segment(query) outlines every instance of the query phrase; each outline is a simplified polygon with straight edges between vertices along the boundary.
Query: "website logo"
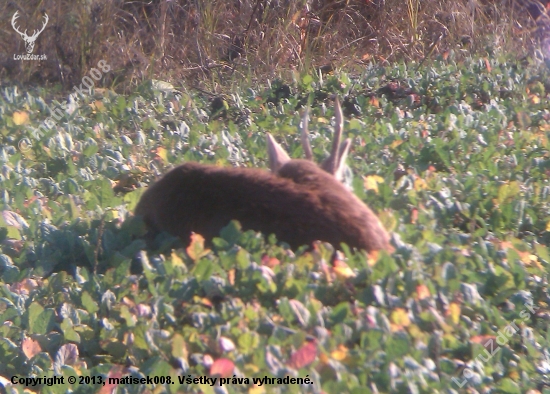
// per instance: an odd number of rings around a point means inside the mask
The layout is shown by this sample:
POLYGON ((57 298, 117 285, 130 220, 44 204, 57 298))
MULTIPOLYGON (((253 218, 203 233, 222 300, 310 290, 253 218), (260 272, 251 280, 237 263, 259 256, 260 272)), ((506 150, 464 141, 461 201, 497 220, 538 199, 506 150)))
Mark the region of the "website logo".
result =
POLYGON ((20 31, 18 25, 17 27, 16 21, 19 17, 19 13, 20 12, 16 11, 12 18, 11 23, 14 30, 21 36, 25 43, 25 48, 28 55, 31 56, 35 46, 35 42, 38 37, 44 30, 49 20, 48 14, 44 14, 44 22, 40 30, 34 30, 31 36, 27 34, 27 29, 23 32, 20 31))

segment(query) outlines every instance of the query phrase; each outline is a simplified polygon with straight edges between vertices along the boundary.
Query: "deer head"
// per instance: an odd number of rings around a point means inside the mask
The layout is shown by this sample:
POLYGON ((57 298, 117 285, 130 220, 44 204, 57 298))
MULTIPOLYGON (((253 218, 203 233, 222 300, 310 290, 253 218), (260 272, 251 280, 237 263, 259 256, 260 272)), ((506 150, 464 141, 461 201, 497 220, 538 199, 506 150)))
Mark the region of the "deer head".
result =
POLYGON ((26 51, 29 54, 33 53, 35 42, 40 33, 44 30, 49 20, 49 18, 47 14, 44 15, 45 22, 40 30, 35 30, 31 36, 27 35, 27 29, 25 32, 21 32, 16 25, 16 21, 19 16, 17 10, 12 18, 11 22, 12 26, 17 33, 22 37, 25 43, 26 51))
MULTIPOLYGON (((335 116, 336 124, 331 152, 329 157, 322 162, 320 167, 328 173, 333 175, 337 181, 343 181, 343 175, 345 166, 345 162, 351 145, 351 139, 347 139, 340 143, 343 131, 343 123, 344 119, 341 106, 338 97, 335 98, 335 116)), ((270 133, 267 133, 267 144, 269 161, 269 165, 272 172, 276 173, 287 163, 291 160, 291 159, 282 147, 278 144, 270 133)), ((302 146, 307 160, 313 160, 313 156, 308 134, 309 112, 307 107, 302 118, 301 139, 302 146)))

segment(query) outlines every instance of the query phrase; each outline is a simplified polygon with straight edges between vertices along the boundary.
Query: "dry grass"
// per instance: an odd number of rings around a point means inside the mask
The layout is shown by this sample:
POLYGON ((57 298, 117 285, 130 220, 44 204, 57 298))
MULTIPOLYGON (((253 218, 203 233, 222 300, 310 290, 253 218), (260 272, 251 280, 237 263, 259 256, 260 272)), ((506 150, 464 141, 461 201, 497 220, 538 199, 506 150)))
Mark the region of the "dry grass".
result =
POLYGON ((100 81, 104 86, 126 88, 153 77, 186 85, 205 86, 213 91, 241 79, 257 80, 282 76, 293 70, 303 71, 315 66, 330 64, 337 67, 358 68, 369 62, 425 61, 453 50, 457 55, 484 54, 501 50, 524 57, 537 46, 534 20, 522 9, 504 2, 467 0, 450 1, 440 0, 207 0, 93 1, 53 0, 25 0, 17 2, 1 2, 0 14, 7 16, 0 23, 0 76, 2 80, 27 84, 60 83, 65 88, 72 88, 100 60, 105 60, 113 69, 100 81), (47 54, 47 61, 21 61, 13 59, 13 54, 25 53, 24 42, 11 26, 11 17, 17 10, 21 15, 19 22, 22 28, 31 31, 41 25, 44 11, 49 17, 49 23, 38 39, 34 54, 47 54))

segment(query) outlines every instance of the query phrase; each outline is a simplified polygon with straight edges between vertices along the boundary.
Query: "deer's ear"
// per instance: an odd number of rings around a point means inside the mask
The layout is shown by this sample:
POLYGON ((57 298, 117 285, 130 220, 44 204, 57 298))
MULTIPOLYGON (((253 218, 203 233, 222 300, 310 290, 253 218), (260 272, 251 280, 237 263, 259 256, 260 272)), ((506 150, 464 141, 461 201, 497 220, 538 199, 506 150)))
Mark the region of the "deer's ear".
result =
POLYGON ((286 163, 291 160, 287 153, 284 150, 275 140, 271 134, 267 132, 267 149, 269 160, 269 165, 272 172, 276 173, 286 163))

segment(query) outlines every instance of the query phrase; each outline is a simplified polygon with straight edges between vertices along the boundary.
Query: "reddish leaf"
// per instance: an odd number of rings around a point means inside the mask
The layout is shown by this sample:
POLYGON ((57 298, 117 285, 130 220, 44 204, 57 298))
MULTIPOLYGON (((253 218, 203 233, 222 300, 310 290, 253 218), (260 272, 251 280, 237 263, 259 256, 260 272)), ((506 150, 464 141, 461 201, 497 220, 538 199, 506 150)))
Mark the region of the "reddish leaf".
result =
POLYGON ((99 394, 110 394, 114 392, 117 386, 117 384, 113 383, 109 383, 109 378, 116 378, 120 379, 126 372, 126 368, 120 365, 116 365, 112 367, 108 373, 105 385, 101 387, 101 388, 98 393, 99 394))
POLYGON ((26 278, 19 282, 13 284, 10 288, 11 291, 18 294, 26 295, 30 294, 30 292, 39 286, 38 282, 34 279, 26 278))
POLYGON ((12 239, 7 238, 9 239, 3 239, 5 240, 1 243, 6 247, 6 250, 9 250, 13 252, 18 257, 22 251, 24 245, 24 241, 20 240, 12 239))
POLYGON ((317 345, 315 341, 312 341, 307 343, 291 355, 290 359, 287 364, 290 368, 298 369, 302 368, 312 363, 316 359, 317 353, 317 345))
POLYGON ((5 222, 8 226, 12 226, 20 230, 24 228, 28 228, 29 226, 25 219, 20 215, 18 213, 11 211, 5 210, 1 212, 5 222))
POLYGON ((274 257, 270 257, 266 254, 267 255, 262 256, 262 261, 261 259, 262 265, 267 266, 271 268, 273 268, 276 266, 280 264, 280 262, 278 259, 274 257))
POLYGON ((231 360, 223 358, 215 360, 210 369, 210 376, 218 375, 216 376, 227 378, 233 375, 234 368, 234 364, 231 360))
POLYGON ((485 347, 486 347, 496 341, 496 336, 490 335, 478 335, 470 338, 470 342, 480 344, 485 347))
POLYGON ((482 59, 485 61, 485 64, 488 71, 491 72, 492 69, 489 61, 487 58, 482 59))
POLYGON ((430 297, 430 293, 429 289, 426 285, 422 284, 418 285, 417 285, 416 289, 417 295, 420 300, 430 297))
POLYGON ((41 347, 38 342, 30 338, 24 338, 21 345, 23 352, 28 359, 30 359, 40 352, 42 351, 41 347))
POLYGON ((411 224, 415 224, 418 218, 418 209, 413 207, 411 211, 411 224))

